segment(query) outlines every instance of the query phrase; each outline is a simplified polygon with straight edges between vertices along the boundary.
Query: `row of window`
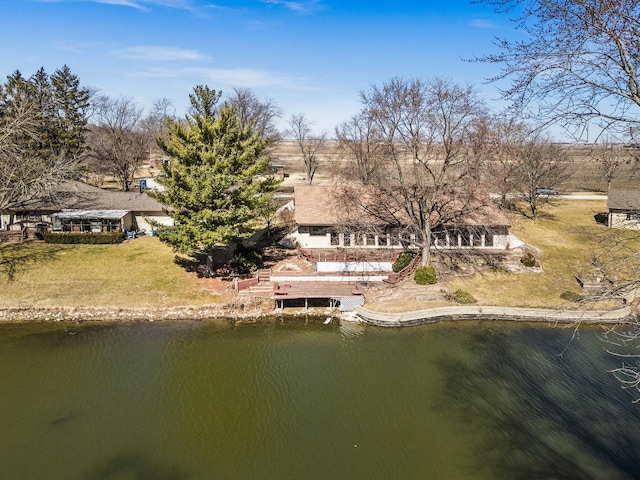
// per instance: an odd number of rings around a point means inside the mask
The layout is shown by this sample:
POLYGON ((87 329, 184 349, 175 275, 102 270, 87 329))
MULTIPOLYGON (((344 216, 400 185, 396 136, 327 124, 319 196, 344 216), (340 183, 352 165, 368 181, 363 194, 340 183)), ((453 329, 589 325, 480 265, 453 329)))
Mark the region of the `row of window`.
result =
MULTIPOLYGON (((342 246, 346 247, 357 246, 374 246, 384 247, 414 245, 420 242, 422 238, 417 238, 415 234, 376 235, 360 233, 353 234, 332 232, 330 234, 330 244, 333 246, 342 246)), ((466 247, 482 245, 486 247, 492 247, 494 244, 494 234, 490 231, 485 231, 481 233, 474 233, 470 231, 460 230, 462 231, 444 232, 433 232, 431 239, 431 244, 435 246, 457 246, 466 247)))
POLYGON ((76 232, 97 233, 120 232, 120 221, 111 219, 66 219, 54 218, 53 221, 52 230, 58 232, 76 232))

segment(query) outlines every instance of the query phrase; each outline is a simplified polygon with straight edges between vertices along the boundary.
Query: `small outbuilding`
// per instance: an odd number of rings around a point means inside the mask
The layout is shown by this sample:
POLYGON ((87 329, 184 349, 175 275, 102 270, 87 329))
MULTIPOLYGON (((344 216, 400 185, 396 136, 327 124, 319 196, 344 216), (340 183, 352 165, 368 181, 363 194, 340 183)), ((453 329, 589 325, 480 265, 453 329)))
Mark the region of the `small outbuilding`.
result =
POLYGON ((613 187, 609 190, 607 203, 608 213, 608 227, 613 228, 640 229, 640 189, 622 189, 613 187))

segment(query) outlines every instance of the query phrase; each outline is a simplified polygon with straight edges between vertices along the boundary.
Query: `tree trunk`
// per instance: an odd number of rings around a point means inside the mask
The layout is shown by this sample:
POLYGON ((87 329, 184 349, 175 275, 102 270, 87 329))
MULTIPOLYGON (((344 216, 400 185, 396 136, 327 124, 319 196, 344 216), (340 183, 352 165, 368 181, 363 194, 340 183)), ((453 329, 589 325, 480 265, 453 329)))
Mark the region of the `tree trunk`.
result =
POLYGON ((213 250, 209 250, 207 253, 206 265, 205 269, 204 276, 208 278, 214 276, 213 259, 214 259, 213 254, 213 250))
POLYGON ((431 238, 431 234, 430 236, 431 230, 430 225, 427 221, 424 231, 424 237, 422 249, 422 265, 425 266, 430 265, 430 256, 431 238))

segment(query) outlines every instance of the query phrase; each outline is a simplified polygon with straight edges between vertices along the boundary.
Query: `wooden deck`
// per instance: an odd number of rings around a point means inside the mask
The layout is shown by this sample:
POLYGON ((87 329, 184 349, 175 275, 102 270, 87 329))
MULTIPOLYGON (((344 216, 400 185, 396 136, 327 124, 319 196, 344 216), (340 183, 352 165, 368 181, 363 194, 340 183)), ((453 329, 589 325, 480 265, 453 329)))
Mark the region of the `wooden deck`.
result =
POLYGON ((286 283, 274 283, 273 288, 273 295, 274 299, 285 298, 336 298, 356 296, 365 294, 358 283, 332 282, 288 282, 286 283))
POLYGON ((273 296, 277 307, 282 308, 286 306, 303 306, 307 308, 311 306, 328 306, 333 308, 338 306, 343 300, 351 298, 360 299, 364 299, 364 293, 361 287, 358 283, 336 282, 298 282, 274 283, 273 296))

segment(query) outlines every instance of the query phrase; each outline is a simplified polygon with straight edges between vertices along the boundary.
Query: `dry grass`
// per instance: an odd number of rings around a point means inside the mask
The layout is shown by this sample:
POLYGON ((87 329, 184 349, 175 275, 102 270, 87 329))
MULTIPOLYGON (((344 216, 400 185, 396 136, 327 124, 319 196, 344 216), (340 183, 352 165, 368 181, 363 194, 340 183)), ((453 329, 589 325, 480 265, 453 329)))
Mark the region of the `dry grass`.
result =
MULTIPOLYGON (((155 237, 143 237, 118 245, 64 246, 41 244, 26 244, 18 248, 23 258, 16 265, 14 279, 8 282, 5 272, 0 272, 0 307, 29 306, 45 307, 70 306, 155 307, 186 305, 197 306, 222 302, 223 297, 206 288, 206 280, 200 279, 174 262, 175 254, 155 237)), ((0 251, 0 261, 17 252, 4 249, 0 251)))
POLYGON ((599 242, 609 231, 605 226, 596 223, 594 217, 597 213, 606 212, 606 201, 577 201, 559 200, 543 207, 540 217, 536 221, 516 215, 512 221, 512 232, 527 243, 539 249, 542 273, 528 273, 492 272, 450 281, 450 288, 455 289, 459 288, 467 290, 477 299, 479 304, 527 307, 565 307, 572 305, 559 296, 564 292, 582 293, 574 275, 591 273, 591 259, 601 246, 599 242))
POLYGON ((429 301, 407 300, 403 300, 401 301, 397 301, 386 303, 367 303, 366 306, 368 310, 384 313, 400 313, 412 311, 426 310, 429 309, 450 306, 451 303, 443 300, 441 301, 429 301))

